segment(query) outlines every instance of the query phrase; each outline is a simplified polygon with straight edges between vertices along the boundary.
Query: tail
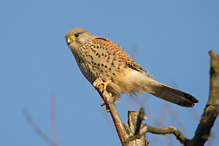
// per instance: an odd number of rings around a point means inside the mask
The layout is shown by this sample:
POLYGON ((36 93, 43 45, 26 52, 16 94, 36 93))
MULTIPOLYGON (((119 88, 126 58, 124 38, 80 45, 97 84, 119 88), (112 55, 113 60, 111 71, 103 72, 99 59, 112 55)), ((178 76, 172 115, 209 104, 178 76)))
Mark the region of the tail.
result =
POLYGON ((150 93, 152 94, 167 101, 171 102, 184 107, 193 107, 195 102, 196 104, 198 101, 195 97, 189 94, 184 92, 171 87, 161 83, 157 82, 158 83, 157 85, 152 87, 153 92, 150 93))

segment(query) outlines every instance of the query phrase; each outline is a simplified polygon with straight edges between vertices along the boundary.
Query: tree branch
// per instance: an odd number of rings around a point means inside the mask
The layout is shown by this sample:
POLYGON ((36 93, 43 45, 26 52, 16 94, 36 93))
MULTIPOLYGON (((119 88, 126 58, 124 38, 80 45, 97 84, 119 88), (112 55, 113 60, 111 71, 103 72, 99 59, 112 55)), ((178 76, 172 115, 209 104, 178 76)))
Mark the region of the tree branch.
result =
MULTIPOLYGON (((106 110, 108 113, 109 111, 112 118, 117 131, 118 135, 123 146, 143 145, 148 145, 148 143, 146 139, 145 133, 141 134, 143 135, 137 134, 140 132, 142 125, 143 127, 142 121, 147 118, 144 115, 144 111, 143 107, 140 111, 140 115, 138 112, 129 112, 128 117, 128 123, 123 124, 120 117, 115 105, 115 101, 114 97, 110 96, 106 90, 105 91, 103 85, 99 85, 96 89, 102 98, 105 103, 101 105, 106 105, 106 110)), ((96 79, 93 84, 94 87, 96 87, 96 85, 101 81, 98 79, 96 79)))
MULTIPOLYGON (((98 92, 102 98, 106 105, 106 109, 109 110, 110 114, 112 118, 117 131, 119 137, 121 142, 124 142, 128 137, 128 136, 125 129, 120 117, 120 116, 117 110, 115 105, 115 101, 114 97, 110 96, 106 90, 104 90, 103 85, 99 85, 98 88, 96 88, 98 92)), ((99 79, 96 79, 93 84, 94 87, 96 87, 96 85, 100 82, 99 79)))
POLYGON ((210 50, 212 51, 209 51, 209 53, 211 57, 210 75, 210 89, 209 98, 207 103, 207 107, 209 105, 216 105, 217 103, 217 99, 219 98, 218 95, 218 88, 219 90, 217 83, 217 76, 219 73, 219 55, 217 55, 214 51, 210 50))
POLYGON ((185 142, 185 146, 192 146, 194 145, 199 146, 203 146, 210 136, 210 133, 216 119, 218 111, 217 110, 217 106, 218 92, 217 78, 217 74, 219 74, 219 55, 217 55, 214 51, 210 50, 209 53, 211 57, 210 77, 210 89, 209 98, 203 113, 201 117, 201 119, 195 133, 195 136, 190 140, 186 140, 185 142))
POLYGON ((41 129, 32 119, 32 118, 29 113, 26 109, 23 109, 23 111, 24 115, 27 120, 27 121, 34 130, 43 140, 47 142, 51 145, 54 145, 55 146, 55 142, 47 136, 48 135, 44 133, 41 129))
POLYGON ((148 146, 149 143, 146 138, 146 133, 142 133, 143 125, 142 121, 147 119, 145 115, 144 109, 142 107, 139 112, 129 111, 128 114, 128 123, 124 123, 125 126, 129 134, 129 137, 124 141, 123 145, 126 146, 139 146, 144 145, 148 146))
POLYGON ((53 94, 51 96, 51 113, 50 111, 51 115, 51 123, 53 136, 54 146, 59 146, 59 140, 58 133, 58 129, 56 117, 56 96, 57 95, 53 94))
POLYGON ((136 129, 134 134, 137 135, 139 133, 141 126, 143 120, 146 120, 145 113, 143 108, 141 108, 139 113, 138 116, 136 125, 136 129))
POLYGON ((162 135, 169 134, 174 134, 179 141, 183 144, 184 144, 185 140, 186 139, 183 135, 176 127, 172 126, 161 128, 157 128, 147 125, 147 131, 145 132, 150 132, 156 134, 164 134, 162 135))

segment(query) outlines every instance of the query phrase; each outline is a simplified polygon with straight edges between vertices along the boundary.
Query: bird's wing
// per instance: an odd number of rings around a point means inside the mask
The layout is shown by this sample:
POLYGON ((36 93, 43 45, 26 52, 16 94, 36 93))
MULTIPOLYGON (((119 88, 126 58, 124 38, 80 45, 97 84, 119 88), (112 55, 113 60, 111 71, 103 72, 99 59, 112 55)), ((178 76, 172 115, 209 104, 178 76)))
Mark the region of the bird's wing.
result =
POLYGON ((96 44, 100 45, 100 47, 105 48, 106 48, 110 51, 108 52, 111 53, 115 55, 116 59, 117 59, 122 62, 123 62, 129 67, 140 72, 146 72, 143 68, 130 57, 119 45, 112 41, 106 38, 99 37, 95 37, 93 40, 93 43, 96 44))

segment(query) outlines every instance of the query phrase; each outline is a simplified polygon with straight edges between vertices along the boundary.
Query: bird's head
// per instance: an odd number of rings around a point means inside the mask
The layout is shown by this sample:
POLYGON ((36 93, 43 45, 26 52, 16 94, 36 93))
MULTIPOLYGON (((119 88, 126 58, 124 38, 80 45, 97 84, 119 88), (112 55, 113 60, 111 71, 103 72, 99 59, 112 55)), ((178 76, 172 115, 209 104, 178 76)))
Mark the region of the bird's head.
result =
POLYGON ((82 46, 82 45, 93 37, 93 35, 86 30, 81 28, 76 28, 71 30, 65 35, 66 41, 68 45, 71 49, 77 49, 82 46))

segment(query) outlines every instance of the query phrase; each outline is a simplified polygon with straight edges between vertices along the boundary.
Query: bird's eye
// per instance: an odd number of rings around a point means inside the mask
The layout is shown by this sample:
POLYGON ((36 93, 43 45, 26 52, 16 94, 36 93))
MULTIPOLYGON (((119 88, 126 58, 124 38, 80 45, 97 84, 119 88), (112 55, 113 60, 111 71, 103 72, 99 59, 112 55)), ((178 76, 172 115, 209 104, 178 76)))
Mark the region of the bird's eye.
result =
POLYGON ((79 34, 75 34, 75 38, 79 37, 79 34))

